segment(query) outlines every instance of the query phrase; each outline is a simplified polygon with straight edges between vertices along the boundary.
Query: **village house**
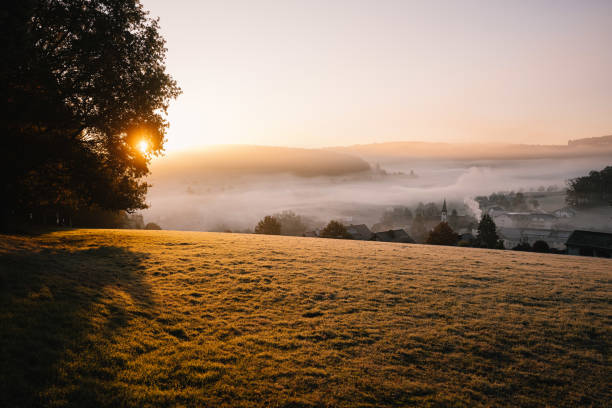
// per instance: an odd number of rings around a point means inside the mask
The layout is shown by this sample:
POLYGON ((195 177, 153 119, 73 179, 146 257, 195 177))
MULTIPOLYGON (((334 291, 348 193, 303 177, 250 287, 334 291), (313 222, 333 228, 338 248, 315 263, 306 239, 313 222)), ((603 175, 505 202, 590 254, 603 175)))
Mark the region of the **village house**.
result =
POLYGON ((592 256, 610 258, 612 255, 612 233, 577 230, 572 232, 566 243, 568 254, 573 255, 592 256))
POLYGON ((350 234, 353 239, 360 240, 370 240, 373 234, 371 230, 364 224, 359 224, 357 225, 350 225, 346 227, 347 232, 350 234))
POLYGON ((532 245, 537 241, 543 241, 547 243, 550 248, 554 248, 558 250, 564 250, 566 242, 572 232, 568 231, 544 229, 530 228, 506 228, 502 227, 497 230, 498 234, 503 241, 505 248, 510 249, 515 247, 520 244, 527 243, 532 245))
POLYGON ((563 207, 552 212, 552 214, 558 218, 570 218, 575 217, 576 213, 572 208, 568 207, 563 207))

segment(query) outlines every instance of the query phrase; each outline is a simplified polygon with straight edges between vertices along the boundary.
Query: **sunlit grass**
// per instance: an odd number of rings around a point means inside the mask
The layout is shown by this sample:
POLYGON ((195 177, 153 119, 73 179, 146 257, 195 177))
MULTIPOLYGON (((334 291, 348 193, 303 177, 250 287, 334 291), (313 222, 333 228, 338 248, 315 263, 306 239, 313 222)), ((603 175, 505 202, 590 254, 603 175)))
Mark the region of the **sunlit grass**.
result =
POLYGON ((32 237, 2 236, 0 243, 0 406, 294 406, 307 407, 330 406, 547 406, 605 405, 610 399, 610 352, 612 313, 612 261, 600 259, 458 248, 268 236, 180 232, 77 230, 32 237))

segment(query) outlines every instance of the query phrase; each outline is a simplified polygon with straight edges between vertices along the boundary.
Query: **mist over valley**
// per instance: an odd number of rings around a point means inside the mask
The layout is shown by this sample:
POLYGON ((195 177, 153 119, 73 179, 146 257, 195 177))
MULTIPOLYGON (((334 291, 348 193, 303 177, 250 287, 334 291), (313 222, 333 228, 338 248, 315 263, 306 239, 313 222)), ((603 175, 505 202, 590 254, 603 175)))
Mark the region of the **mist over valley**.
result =
MULTIPOLYGON (((304 217, 311 228, 318 228, 332 219, 371 226, 379 222, 384 210, 397 206, 415 207, 420 203, 434 202, 440 205, 445 198, 460 213, 479 217, 478 209, 468 205, 474 197, 502 191, 521 191, 534 194, 543 189, 555 190, 555 194, 539 195, 539 211, 552 211, 565 206, 563 190, 568 179, 584 175, 610 164, 612 149, 609 145, 548 146, 452 144, 406 142, 319 149, 306 149, 259 146, 216 146, 196 151, 171 153, 153 163, 149 181, 152 185, 148 197, 150 208, 143 212, 145 219, 157 222, 166 229, 249 232, 263 216, 290 210, 304 217)), ((591 224, 600 227, 610 221, 609 216, 603 220, 595 218, 591 224)))

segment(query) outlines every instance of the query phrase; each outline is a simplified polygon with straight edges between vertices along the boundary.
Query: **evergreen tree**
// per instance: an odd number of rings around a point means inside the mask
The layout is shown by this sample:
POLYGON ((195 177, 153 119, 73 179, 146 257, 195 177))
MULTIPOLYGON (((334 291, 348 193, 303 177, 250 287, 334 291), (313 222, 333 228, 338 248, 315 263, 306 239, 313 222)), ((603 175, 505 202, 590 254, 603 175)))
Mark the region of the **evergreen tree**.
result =
POLYGON ((490 215, 485 213, 482 217, 478 227, 477 241, 479 246, 492 249, 497 247, 497 243, 499 238, 496 231, 496 226, 490 215))

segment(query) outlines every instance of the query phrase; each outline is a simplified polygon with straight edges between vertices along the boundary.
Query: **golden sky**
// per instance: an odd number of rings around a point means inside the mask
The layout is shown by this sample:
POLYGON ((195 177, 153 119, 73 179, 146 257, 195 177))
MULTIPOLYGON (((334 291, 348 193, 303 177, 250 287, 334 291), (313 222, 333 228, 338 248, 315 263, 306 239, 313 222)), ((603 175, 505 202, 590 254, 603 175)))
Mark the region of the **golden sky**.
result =
POLYGON ((168 49, 167 69, 185 92, 170 106, 167 150, 185 149, 214 144, 247 144, 312 147, 406 140, 480 142, 508 142, 541 144, 564 143, 569 139, 612 134, 612 0, 485 0, 481 1, 303 0, 223 0, 207 1, 185 0, 141 0, 152 16, 158 16, 168 49))

